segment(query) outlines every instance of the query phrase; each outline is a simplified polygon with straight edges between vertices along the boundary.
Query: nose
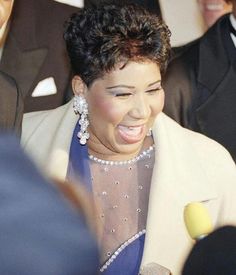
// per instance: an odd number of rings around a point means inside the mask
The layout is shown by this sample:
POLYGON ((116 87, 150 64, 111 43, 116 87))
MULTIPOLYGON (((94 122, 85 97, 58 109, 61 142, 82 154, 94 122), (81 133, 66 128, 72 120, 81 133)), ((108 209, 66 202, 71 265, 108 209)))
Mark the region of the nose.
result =
POLYGON ((133 100, 132 109, 130 111, 130 116, 136 119, 143 119, 147 118, 150 114, 150 106, 148 101, 145 97, 145 96, 136 95, 133 100))

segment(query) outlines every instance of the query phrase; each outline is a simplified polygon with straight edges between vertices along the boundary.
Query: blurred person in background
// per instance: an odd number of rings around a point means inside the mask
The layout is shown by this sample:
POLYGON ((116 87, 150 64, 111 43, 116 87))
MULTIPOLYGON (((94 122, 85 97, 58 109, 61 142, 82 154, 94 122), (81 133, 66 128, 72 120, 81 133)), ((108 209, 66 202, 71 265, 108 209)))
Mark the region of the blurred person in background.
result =
POLYGON ((224 226, 214 231, 197 242, 188 256, 184 265, 182 275, 235 275, 236 273, 236 227, 230 226, 224 226))
MULTIPOLYGON (((160 7, 159 2, 158 0, 132 0, 133 3, 137 4, 142 5, 146 8, 153 12, 158 13, 156 14, 161 15, 160 7)), ((102 1, 100 0, 54 0, 58 2, 67 4, 79 7, 86 7, 92 3, 95 4, 100 4, 98 3, 102 1)), ((130 0, 129 2, 131 2, 130 0)))
POLYGON ((91 223, 91 216, 87 215, 89 211, 88 205, 84 203, 81 196, 76 195, 82 190, 78 189, 75 193, 76 186, 72 189, 71 183, 56 183, 47 181, 38 171, 28 157, 24 154, 16 137, 0 130, 0 240, 1 247, 0 254, 0 274, 3 275, 49 275, 74 275, 78 274, 89 275, 93 275, 97 274, 98 266, 98 249, 94 234, 89 226, 91 223), (59 187, 60 191, 56 188, 59 187))
POLYGON ((226 13, 228 13, 232 11, 232 5, 230 1, 218 0, 198 0, 198 2, 204 21, 206 25, 206 29, 207 29, 213 25, 217 20, 220 17, 226 13))
POLYGON ((172 34, 171 39, 171 43, 172 47, 180 47, 198 38, 203 35, 210 26, 208 23, 213 21, 217 19, 224 14, 231 11, 232 7, 231 3, 227 3, 223 0, 163 0, 159 0, 162 16, 164 20, 170 29, 172 34))
POLYGON ((141 5, 145 8, 161 17, 161 12, 160 7, 159 0, 133 0, 132 3, 136 4, 141 5))
POLYGON ((166 93, 164 111, 171 117, 183 126, 190 129, 201 133, 221 143, 231 154, 234 160, 236 160, 236 103, 236 7, 236 0, 232 0, 233 9, 232 13, 224 15, 200 38, 186 45, 184 51, 170 63, 163 81, 164 88, 166 93))
MULTIPOLYGON (((20 130, 23 111, 23 100, 21 94, 18 89, 14 80, 0 69, 0 125, 2 128, 15 129, 18 133, 20 130)), ((1 59, 2 53, 7 33, 7 27, 12 9, 13 1, 6 1, 0 0, 0 61, 1 59)))
MULTIPOLYGON (((157 14, 157 15, 161 16, 161 12, 160 7, 159 0, 128 0, 127 2, 140 5, 152 12, 157 14)), ((100 5, 98 4, 102 2, 102 0, 84 0, 84 6, 87 7, 91 4, 100 5)), ((70 2, 72 0, 64 0, 62 1, 66 1, 70 2)), ((125 4, 125 1, 123 1, 124 2, 125 4)), ((75 1, 77 0, 73 0, 75 1)))
POLYGON ((51 109, 63 104, 70 98, 70 83, 69 85, 70 73, 69 63, 66 56, 64 43, 62 37, 63 25, 66 18, 78 9, 54 1, 44 0, 0 0, 0 104, 0 121, 5 128, 15 129, 19 134, 23 112, 51 109))

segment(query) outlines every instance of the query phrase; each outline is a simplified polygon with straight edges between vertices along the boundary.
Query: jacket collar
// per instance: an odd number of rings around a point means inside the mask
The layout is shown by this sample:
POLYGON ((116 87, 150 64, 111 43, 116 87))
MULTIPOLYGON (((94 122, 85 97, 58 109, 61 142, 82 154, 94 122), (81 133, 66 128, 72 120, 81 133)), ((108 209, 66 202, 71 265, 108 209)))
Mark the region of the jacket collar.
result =
POLYGON ((24 98, 28 92, 33 84, 34 80, 36 77, 40 69, 43 64, 47 54, 48 50, 45 48, 40 48, 33 50, 25 51, 21 51, 16 41, 12 35, 9 35, 5 49, 4 48, 2 59, 0 65, 0 69, 15 80, 24 98))

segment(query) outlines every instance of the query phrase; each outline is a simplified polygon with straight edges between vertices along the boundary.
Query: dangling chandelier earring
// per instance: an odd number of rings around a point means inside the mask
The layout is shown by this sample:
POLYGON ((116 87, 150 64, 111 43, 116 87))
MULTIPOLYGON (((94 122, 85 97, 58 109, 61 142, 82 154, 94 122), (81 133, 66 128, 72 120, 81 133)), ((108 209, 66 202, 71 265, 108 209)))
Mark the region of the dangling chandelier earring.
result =
POLYGON ((89 138, 89 134, 87 130, 87 129, 89 125, 88 116, 88 105, 84 97, 77 95, 74 96, 73 109, 75 113, 76 114, 80 114, 79 122, 80 126, 80 130, 77 135, 80 140, 80 144, 84 146, 89 138))

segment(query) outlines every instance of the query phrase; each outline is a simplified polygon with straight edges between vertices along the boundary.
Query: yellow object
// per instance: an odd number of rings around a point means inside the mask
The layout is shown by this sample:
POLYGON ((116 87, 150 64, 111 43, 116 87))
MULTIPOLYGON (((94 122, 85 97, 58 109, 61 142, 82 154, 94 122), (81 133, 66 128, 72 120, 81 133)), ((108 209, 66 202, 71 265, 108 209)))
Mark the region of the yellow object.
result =
POLYGON ((194 239, 200 239, 211 232, 212 232, 213 228, 212 222, 208 211, 203 205, 202 203, 198 202, 192 202, 194 203, 190 203, 185 207, 184 212, 184 219, 187 230, 190 236, 194 239))

